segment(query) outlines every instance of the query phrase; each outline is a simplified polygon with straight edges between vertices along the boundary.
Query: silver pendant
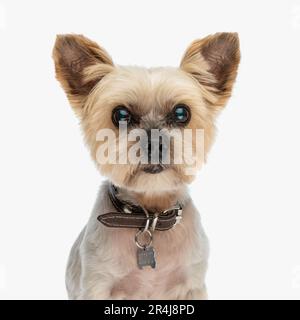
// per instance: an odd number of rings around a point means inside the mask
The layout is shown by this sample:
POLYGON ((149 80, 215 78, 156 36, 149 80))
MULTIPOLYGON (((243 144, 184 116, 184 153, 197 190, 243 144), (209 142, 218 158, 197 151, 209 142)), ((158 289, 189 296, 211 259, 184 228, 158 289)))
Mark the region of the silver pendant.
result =
POLYGON ((137 262, 139 269, 143 269, 144 266, 150 266, 153 268, 155 268, 156 267, 155 252, 153 247, 151 246, 147 246, 149 247, 139 248, 137 250, 137 262))

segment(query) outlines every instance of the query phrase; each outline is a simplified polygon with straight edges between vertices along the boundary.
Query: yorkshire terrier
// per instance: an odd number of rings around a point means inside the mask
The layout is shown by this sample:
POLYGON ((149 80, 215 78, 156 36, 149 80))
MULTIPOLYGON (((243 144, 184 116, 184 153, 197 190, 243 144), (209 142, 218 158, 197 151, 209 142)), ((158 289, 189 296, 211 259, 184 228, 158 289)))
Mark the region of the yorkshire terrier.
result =
POLYGON ((218 33, 195 41, 188 47, 178 68, 169 67, 149 68, 115 65, 106 51, 94 42, 81 35, 70 34, 57 36, 53 52, 56 75, 81 123, 86 143, 99 170, 108 180, 102 185, 90 219, 75 242, 71 251, 66 272, 66 285, 70 299, 207 299, 205 277, 208 255, 208 242, 200 222, 200 216, 187 192, 187 185, 193 181, 213 142, 215 131, 215 119, 230 97, 240 60, 239 41, 237 33, 218 33), (175 161, 174 157, 183 147, 179 136, 185 132, 192 132, 187 142, 191 142, 187 148, 188 160, 195 160, 191 171, 191 161, 175 161), (203 131, 201 152, 194 156, 198 143, 194 141, 197 129, 203 131))

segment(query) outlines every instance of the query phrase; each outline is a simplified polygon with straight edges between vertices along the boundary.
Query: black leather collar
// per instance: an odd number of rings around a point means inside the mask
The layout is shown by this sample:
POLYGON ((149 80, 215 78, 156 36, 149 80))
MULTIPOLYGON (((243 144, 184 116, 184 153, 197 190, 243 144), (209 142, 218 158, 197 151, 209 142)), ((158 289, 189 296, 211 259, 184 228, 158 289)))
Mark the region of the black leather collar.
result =
POLYGON ((137 228, 141 229, 148 225, 152 227, 152 231, 157 230, 162 231, 171 229, 174 226, 181 220, 182 216, 182 205, 178 204, 171 208, 162 212, 150 212, 141 206, 126 202, 117 197, 118 189, 114 185, 110 184, 108 190, 108 194, 111 201, 117 212, 109 212, 98 216, 97 219, 103 224, 108 227, 123 228, 137 228))

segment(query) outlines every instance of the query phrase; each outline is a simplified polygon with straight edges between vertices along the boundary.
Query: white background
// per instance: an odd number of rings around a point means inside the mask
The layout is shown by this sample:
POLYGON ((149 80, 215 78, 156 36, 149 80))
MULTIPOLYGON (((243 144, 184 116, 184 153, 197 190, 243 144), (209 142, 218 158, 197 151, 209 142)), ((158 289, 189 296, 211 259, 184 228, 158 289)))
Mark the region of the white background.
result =
POLYGON ((117 64, 133 64, 149 66, 168 65, 177 66, 186 47, 193 40, 218 31, 236 31, 240 34, 242 59, 233 97, 218 121, 219 133, 206 165, 191 188, 191 193, 201 213, 204 226, 210 240, 211 251, 207 281, 210 299, 251 299, 300 298, 300 201, 299 197, 300 177, 299 163, 300 113, 299 97, 300 51, 300 1, 196 1, 122 0, 90 1, 11 1, 0 1, 0 238, 0 298, 33 299, 65 299, 64 274, 66 261, 70 248, 81 229, 87 221, 102 179, 96 170, 83 143, 78 123, 59 84, 55 79, 51 51, 57 33, 82 33, 104 46, 117 64))

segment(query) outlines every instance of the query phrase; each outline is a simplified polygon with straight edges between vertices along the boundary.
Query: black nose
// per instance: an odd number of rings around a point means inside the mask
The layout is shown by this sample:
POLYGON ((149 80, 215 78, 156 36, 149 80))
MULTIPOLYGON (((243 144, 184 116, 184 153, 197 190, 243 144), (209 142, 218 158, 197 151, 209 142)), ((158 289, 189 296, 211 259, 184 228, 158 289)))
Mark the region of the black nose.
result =
POLYGON ((166 143, 163 138, 162 134, 151 136, 151 130, 147 130, 148 143, 145 151, 147 152, 148 163, 157 164, 161 164, 164 157, 164 153, 168 150, 168 147, 166 143))
POLYGON ((148 139, 148 150, 147 148, 148 155, 148 162, 151 163, 151 160, 155 162, 157 162, 161 163, 164 149, 163 146, 162 136, 161 138, 160 136, 158 141, 148 139))

